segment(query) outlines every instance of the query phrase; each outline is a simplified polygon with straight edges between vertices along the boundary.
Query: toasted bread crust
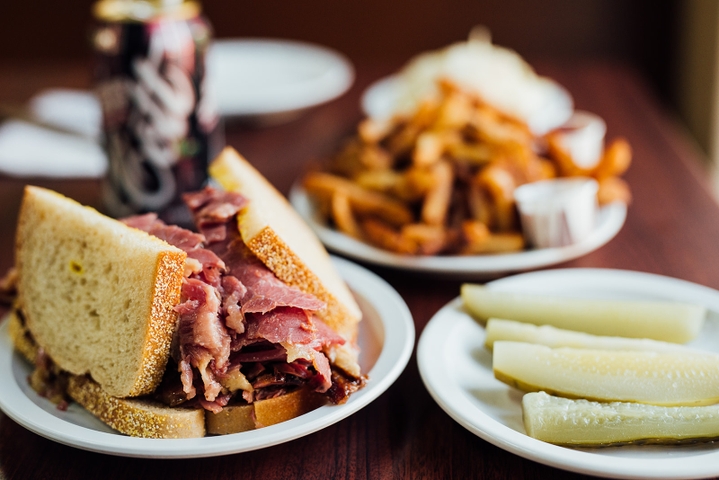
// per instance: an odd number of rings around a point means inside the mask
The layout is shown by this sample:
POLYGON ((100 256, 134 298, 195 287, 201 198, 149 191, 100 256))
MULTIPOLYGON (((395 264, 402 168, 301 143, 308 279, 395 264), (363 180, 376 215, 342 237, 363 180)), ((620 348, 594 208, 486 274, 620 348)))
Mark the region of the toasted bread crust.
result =
POLYGON ((177 316, 173 308, 180 302, 181 297, 182 275, 177 275, 177 265, 184 265, 186 254, 180 254, 176 252, 167 252, 159 256, 154 293, 144 345, 143 358, 140 371, 135 383, 128 396, 132 397, 150 393, 159 385, 167 364, 177 316))
POLYGON ((191 409, 181 408, 171 408, 159 403, 144 399, 123 399, 110 396, 96 383, 85 376, 74 376, 69 377, 67 392, 70 397, 115 430, 131 436, 150 438, 192 438, 203 437, 205 433, 204 410, 200 408, 191 409))
POLYGON ((38 350, 37 344, 26 335, 27 331, 15 309, 13 309, 7 318, 8 324, 8 332, 15 348, 29 363, 34 363, 38 350))
POLYGON ((205 427, 208 434, 219 435, 223 435, 242 432, 252 430, 256 428, 254 409, 253 405, 238 405, 223 407, 222 411, 218 413, 207 412, 205 415, 205 427))
POLYGON ((286 421, 318 408, 327 403, 327 397, 305 388, 273 398, 258 401, 250 405, 225 406, 220 413, 206 412, 206 428, 208 434, 230 434, 268 426, 286 421))
POLYGON ((302 388, 293 392, 273 398, 254 402, 254 408, 257 428, 265 427, 286 421, 318 408, 328 402, 327 397, 306 388, 302 388))

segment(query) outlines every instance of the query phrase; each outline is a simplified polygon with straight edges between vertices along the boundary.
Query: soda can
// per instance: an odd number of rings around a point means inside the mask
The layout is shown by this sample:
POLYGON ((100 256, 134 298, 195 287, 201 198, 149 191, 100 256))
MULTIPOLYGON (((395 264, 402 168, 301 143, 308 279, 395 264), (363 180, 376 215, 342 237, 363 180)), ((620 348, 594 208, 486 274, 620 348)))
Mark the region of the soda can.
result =
POLYGON ((107 212, 115 217, 155 211, 168 223, 187 224, 192 220, 181 201, 181 193, 201 189, 207 183, 207 165, 222 146, 222 135, 216 108, 207 85, 206 56, 211 38, 211 26, 201 15, 199 3, 194 2, 165 0, 153 2, 129 0, 103 0, 95 4, 94 11, 97 23, 93 30, 92 41, 96 59, 94 68, 95 90, 103 109, 104 146, 110 163, 103 190, 103 199, 107 212))

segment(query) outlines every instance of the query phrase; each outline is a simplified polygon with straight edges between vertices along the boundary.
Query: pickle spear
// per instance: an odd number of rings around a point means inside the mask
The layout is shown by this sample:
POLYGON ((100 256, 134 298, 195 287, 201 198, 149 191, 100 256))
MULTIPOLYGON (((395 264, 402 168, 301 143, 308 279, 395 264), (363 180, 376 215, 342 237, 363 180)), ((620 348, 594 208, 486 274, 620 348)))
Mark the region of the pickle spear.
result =
POLYGON ((630 443, 659 443, 663 444, 713 440, 719 438, 719 405, 692 407, 683 406, 669 407, 622 402, 602 403, 583 400, 573 400, 552 396, 544 392, 525 394, 522 401, 523 417, 526 433, 531 437, 554 444, 572 446, 597 446, 618 445, 630 443))
POLYGON ((647 338, 676 343, 685 343, 695 338, 701 330, 706 313, 706 308, 702 306, 669 301, 597 300, 566 298, 498 291, 474 284, 463 284, 461 290, 461 296, 469 312, 482 322, 490 318, 503 318, 540 325, 546 324, 561 328, 594 334, 638 338, 647 338))
POLYGON ((719 402, 719 355, 700 353, 662 353, 642 351, 621 351, 581 349, 563 347, 553 349, 545 346, 520 342, 500 341, 494 343, 493 356, 493 370, 496 378, 510 385, 525 391, 544 391, 566 397, 603 401, 625 401, 669 406, 688 405, 704 405, 719 402))
POLYGON ((492 318, 487 321, 486 330, 485 347, 491 351, 495 341, 514 341, 545 345, 552 348, 563 347, 582 348, 606 350, 634 350, 664 352, 689 352, 696 351, 682 345, 643 338, 630 338, 611 336, 601 336, 557 328, 547 325, 538 326, 533 324, 501 319, 492 318))

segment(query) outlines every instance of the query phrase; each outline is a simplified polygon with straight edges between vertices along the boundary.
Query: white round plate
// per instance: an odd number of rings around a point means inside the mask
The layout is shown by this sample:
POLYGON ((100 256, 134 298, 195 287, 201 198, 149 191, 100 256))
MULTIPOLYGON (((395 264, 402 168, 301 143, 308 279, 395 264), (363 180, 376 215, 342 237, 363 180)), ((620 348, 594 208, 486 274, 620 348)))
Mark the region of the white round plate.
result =
POLYGON ((603 246, 619 232, 626 218, 626 204, 619 202, 610 204, 600 209, 596 227, 592 234, 580 242, 563 247, 527 250, 516 253, 454 256, 413 256, 397 254, 380 249, 360 241, 328 227, 314 207, 303 188, 295 184, 290 193, 290 201, 295 209, 317 234, 327 248, 357 260, 388 267, 452 277, 475 278, 495 276, 499 274, 521 271, 545 267, 578 258, 603 246))
POLYGON ((237 434, 190 439, 147 439, 124 436, 110 429, 74 402, 66 412, 61 411, 44 398, 38 396, 27 384, 27 377, 32 367, 14 351, 7 332, 7 321, 0 323, 0 400, 0 408, 17 423, 46 438, 81 449, 122 456, 153 458, 187 458, 217 456, 255 450, 296 439, 336 423, 363 408, 387 390, 405 368, 413 349, 415 334, 411 313, 397 292, 381 278, 361 267, 343 259, 333 258, 335 265, 354 293, 364 314, 359 333, 360 363, 364 371, 368 372, 369 380, 364 388, 353 394, 345 404, 326 406, 280 424, 237 434))
POLYGON ((224 39, 213 42, 208 55, 208 78, 221 115, 250 117, 270 115, 299 111, 332 100, 348 90, 354 79, 354 69, 348 59, 339 53, 327 48, 303 42, 269 39, 224 39))
MULTIPOLYGON (((655 479, 701 478, 719 475, 719 446, 715 443, 669 446, 654 445, 575 449, 552 445, 527 436, 523 427, 521 406, 522 392, 495 379, 492 370, 492 355, 484 347, 485 331, 463 308, 461 298, 457 298, 440 310, 430 321, 422 333, 418 346, 417 356, 420 373, 426 387, 439 406, 461 425, 486 441, 525 458, 554 467, 585 474, 614 478, 655 479)), ((591 298, 658 299, 673 300, 705 305, 710 312, 699 337, 689 345, 719 354, 719 291, 689 282, 653 274, 607 269, 560 269, 522 274, 487 283, 488 288, 497 290, 591 298)))

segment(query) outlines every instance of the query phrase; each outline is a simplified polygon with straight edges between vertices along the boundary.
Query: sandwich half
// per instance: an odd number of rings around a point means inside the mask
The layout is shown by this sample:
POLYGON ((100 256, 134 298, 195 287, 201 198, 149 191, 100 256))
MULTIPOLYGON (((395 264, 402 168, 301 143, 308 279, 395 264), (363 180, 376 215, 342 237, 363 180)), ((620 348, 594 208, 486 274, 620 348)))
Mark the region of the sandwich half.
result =
POLYGON ((11 335, 18 351, 36 363, 35 387, 46 394, 61 391, 123 434, 159 438, 176 438, 233 433, 285 421, 325 403, 342 403, 366 381, 358 365, 357 330, 361 312, 342 279, 337 275, 323 247, 277 191, 239 155, 227 149, 212 168, 230 168, 216 179, 225 186, 234 174, 244 178, 231 181, 241 185, 250 177, 251 192, 208 189, 187 195, 185 201, 195 217, 197 233, 162 223, 153 213, 117 221, 48 190, 27 186, 21 209, 16 245, 17 297, 10 323, 11 335), (247 235, 242 229, 246 218, 265 218, 261 237, 247 235), (294 225, 288 238, 286 225, 294 225))

